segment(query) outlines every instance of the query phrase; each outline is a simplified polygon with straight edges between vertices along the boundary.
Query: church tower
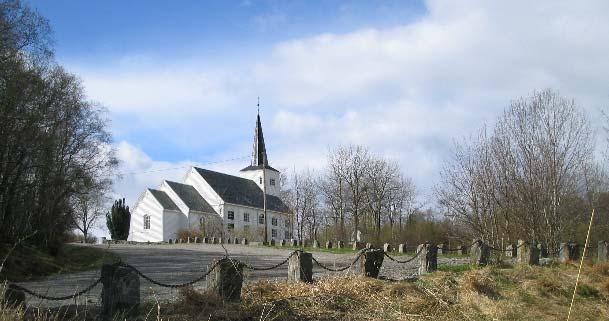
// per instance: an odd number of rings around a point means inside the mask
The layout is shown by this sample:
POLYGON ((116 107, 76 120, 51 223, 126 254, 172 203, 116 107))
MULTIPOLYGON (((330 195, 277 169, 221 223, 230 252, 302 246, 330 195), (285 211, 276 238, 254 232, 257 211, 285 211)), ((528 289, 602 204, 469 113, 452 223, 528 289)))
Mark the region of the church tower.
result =
POLYGON ((240 171, 240 176, 252 180, 262 189, 266 189, 266 194, 277 196, 279 195, 279 180, 280 172, 269 165, 267 155, 263 133, 260 116, 258 112, 254 134, 254 139, 251 164, 240 171), (263 179, 266 179, 266 186, 264 186, 263 179))

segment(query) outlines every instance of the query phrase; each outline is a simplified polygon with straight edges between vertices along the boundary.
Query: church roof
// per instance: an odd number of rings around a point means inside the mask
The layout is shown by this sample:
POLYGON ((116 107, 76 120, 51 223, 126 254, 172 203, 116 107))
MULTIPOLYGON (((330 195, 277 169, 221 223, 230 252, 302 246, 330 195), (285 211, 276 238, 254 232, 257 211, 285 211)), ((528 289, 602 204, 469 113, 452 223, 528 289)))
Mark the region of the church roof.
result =
MULTIPOLYGON (((264 206, 263 193, 259 186, 254 181, 247 179, 235 176, 212 171, 195 167, 196 170, 225 202, 240 205, 253 207, 263 209, 264 206)), ((287 213, 289 210, 287 206, 279 197, 267 194, 267 209, 273 211, 287 213)))
POLYGON ((173 210, 179 211, 179 208, 177 206, 165 192, 158 190, 152 189, 148 189, 154 197, 161 205, 164 209, 173 210))
POLYGON ((208 213, 215 213, 214 209, 211 206, 198 192, 193 186, 185 184, 169 181, 165 181, 169 186, 178 196, 186 205, 190 210, 208 213))

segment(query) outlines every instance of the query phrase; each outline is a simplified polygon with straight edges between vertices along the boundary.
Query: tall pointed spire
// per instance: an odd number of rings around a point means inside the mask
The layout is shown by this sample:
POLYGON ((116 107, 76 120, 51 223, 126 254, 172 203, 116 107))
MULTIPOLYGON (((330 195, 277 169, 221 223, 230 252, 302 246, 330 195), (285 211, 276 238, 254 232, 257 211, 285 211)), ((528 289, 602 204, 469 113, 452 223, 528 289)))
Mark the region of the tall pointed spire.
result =
POLYGON ((258 100, 258 110, 255 130, 253 147, 252 160, 251 165, 253 166, 268 167, 268 162, 265 145, 261 122, 260 118, 259 109, 259 98, 258 100))

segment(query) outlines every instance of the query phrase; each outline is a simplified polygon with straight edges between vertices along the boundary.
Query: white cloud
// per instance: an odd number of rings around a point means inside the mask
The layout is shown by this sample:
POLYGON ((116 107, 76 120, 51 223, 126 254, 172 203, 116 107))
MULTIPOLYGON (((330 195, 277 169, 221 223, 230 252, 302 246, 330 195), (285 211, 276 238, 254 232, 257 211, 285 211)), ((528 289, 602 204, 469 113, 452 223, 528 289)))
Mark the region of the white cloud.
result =
MULTIPOLYGON (((127 114, 143 121, 129 128, 135 131, 141 126, 167 129, 169 119, 174 129, 166 132, 181 144, 192 142, 193 137, 214 141, 244 133, 223 152, 239 155, 248 154, 253 121, 255 96, 261 94, 266 137, 271 160, 276 167, 287 168, 309 166, 318 168, 324 162, 327 148, 336 144, 359 143, 370 145, 375 152, 386 154, 400 161, 406 173, 427 191, 434 181, 452 140, 476 131, 485 122, 491 123, 511 99, 527 94, 536 89, 551 87, 576 100, 595 116, 607 102, 609 90, 609 1, 570 2, 517 1, 501 2, 475 1, 467 2, 427 1, 427 15, 412 23, 385 29, 369 28, 342 34, 327 33, 308 38, 288 40, 277 44, 261 60, 244 51, 239 61, 229 61, 210 67, 203 62, 209 57, 193 57, 188 61, 167 63, 138 57, 117 62, 117 68, 80 67, 84 83, 92 97, 108 106, 115 115, 127 114)), ((129 145, 118 146, 126 165, 141 169, 173 166, 177 164, 156 161, 129 145)), ((123 193, 140 193, 143 188, 175 173, 164 172, 124 179, 116 188, 123 193)))

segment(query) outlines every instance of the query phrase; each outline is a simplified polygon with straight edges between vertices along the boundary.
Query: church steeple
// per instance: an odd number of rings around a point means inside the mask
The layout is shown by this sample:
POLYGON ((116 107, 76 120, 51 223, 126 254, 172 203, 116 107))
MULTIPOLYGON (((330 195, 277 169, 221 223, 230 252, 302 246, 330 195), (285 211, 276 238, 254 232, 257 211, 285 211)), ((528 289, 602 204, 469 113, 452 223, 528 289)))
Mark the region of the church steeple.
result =
POLYGON ((252 154, 251 166, 262 167, 268 167, 268 160, 265 145, 261 122, 260 117, 259 111, 258 111, 255 130, 254 137, 253 151, 252 154))

